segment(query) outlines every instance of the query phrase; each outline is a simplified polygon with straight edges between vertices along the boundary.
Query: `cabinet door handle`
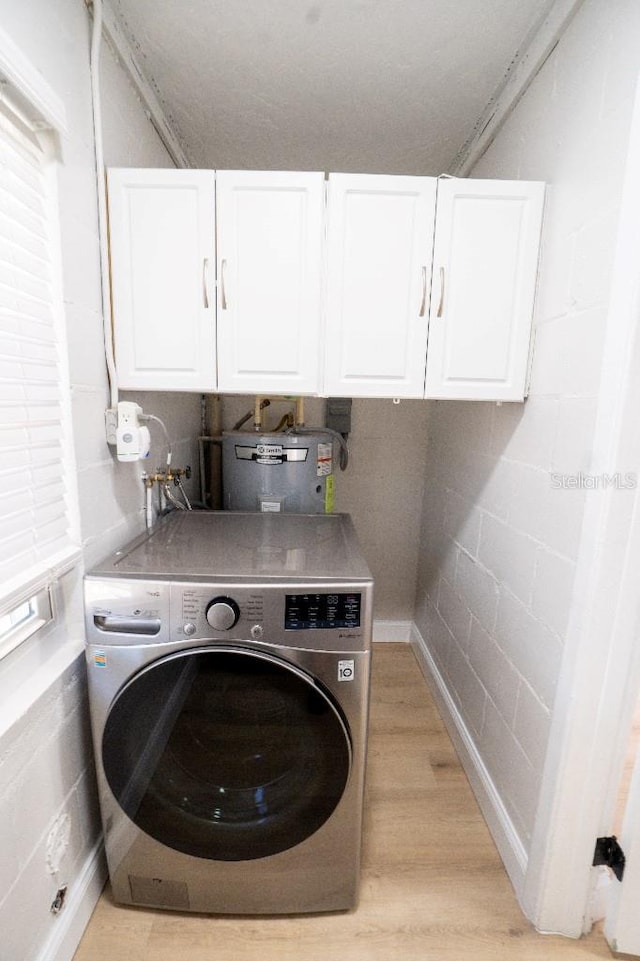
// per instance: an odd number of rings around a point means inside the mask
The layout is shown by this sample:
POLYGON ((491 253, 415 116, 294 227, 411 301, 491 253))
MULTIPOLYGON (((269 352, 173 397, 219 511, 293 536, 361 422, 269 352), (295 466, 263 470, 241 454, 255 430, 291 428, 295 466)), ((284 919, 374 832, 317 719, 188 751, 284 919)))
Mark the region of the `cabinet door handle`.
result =
POLYGON ((425 314, 426 305, 427 287, 427 267, 422 265, 422 297, 421 304, 419 312, 419 317, 423 317, 425 314))
POLYGON ((440 275, 440 299, 437 312, 437 317, 441 317, 443 313, 444 304, 445 288, 445 269, 441 266, 439 271, 440 275))
POLYGON ((226 267, 227 263, 226 259, 222 259, 221 264, 221 270, 220 274, 221 284, 221 306, 222 310, 227 310, 227 303, 225 282, 226 274, 226 267))
POLYGON ((204 308, 209 309, 208 283, 208 271, 209 259, 205 257, 203 260, 203 270, 202 274, 203 288, 203 300, 204 308))

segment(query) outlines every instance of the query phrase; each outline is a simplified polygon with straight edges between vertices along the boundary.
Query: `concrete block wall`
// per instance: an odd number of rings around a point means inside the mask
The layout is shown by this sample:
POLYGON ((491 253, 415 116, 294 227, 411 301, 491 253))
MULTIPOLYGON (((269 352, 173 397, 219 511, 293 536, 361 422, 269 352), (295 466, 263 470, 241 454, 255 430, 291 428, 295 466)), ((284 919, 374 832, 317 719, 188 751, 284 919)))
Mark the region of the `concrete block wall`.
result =
POLYGON ((568 618, 584 508, 584 490, 561 488, 557 477, 588 474, 614 247, 631 114, 639 66, 640 10, 634 0, 586 0, 542 69, 470 176, 544 180, 547 184, 530 397, 523 406, 436 402, 431 405, 415 620, 457 711, 457 722, 466 729, 526 857, 536 817, 538 797, 568 618))
MULTIPOLYGON (((374 617, 380 621, 410 622, 415 592, 422 490, 426 461, 426 437, 429 405, 419 400, 404 400, 395 405, 391 399, 354 399, 353 404, 349 468, 336 476, 336 510, 351 513, 363 552, 374 578, 374 617)), ((396 639, 396 635, 382 634, 379 639, 396 639)), ((391 625, 380 625, 383 632, 391 625)))
MULTIPOLYGON (((64 961, 71 956, 101 885, 99 854, 100 836, 87 706, 80 569, 64 576, 57 588, 57 622, 0 662, 0 839, 3 855, 0 871, 0 956, 8 961, 64 961), (59 885, 68 884, 67 904, 58 916, 48 910, 59 885)), ((104 359, 95 167, 89 63, 91 20, 84 0, 23 0, 0 0, 1 26, 64 103, 68 128, 61 139, 62 160, 58 179, 64 307, 67 325, 74 441, 84 562, 88 565, 144 526, 140 465, 118 464, 104 441, 104 413, 109 397, 104 359)), ((130 83, 106 45, 102 45, 102 81, 105 159, 108 164, 127 166, 165 166, 171 164, 130 83)), ((173 441, 175 463, 196 463, 201 406, 197 395, 132 395, 165 422, 173 441)), ((157 434, 153 461, 164 459, 161 435, 157 434)))

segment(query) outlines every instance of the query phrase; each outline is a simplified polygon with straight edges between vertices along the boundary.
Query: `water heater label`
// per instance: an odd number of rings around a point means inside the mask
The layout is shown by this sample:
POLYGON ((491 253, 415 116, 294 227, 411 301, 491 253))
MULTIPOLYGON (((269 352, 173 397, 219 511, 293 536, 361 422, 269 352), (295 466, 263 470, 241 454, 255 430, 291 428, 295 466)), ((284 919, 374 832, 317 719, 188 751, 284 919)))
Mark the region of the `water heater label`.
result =
POLYGON ((280 502, 264 500, 261 500, 260 505, 260 511, 263 513, 278 513, 282 511, 282 506, 280 502))
POLYGON ((325 513, 333 513, 334 509, 334 479, 333 475, 329 475, 326 479, 325 486, 325 513))
POLYGON ((262 443, 252 446, 235 445, 235 459, 239 461, 249 461, 262 465, 281 464, 287 462, 306 462, 309 448, 299 447, 285 447, 279 444, 266 444, 262 443))
POLYGON ((318 443, 317 468, 317 476, 326 476, 332 474, 332 443, 318 443))
POLYGON ((281 464, 283 461, 283 449, 282 445, 264 444, 258 444, 256 447, 256 461, 260 464, 281 464))

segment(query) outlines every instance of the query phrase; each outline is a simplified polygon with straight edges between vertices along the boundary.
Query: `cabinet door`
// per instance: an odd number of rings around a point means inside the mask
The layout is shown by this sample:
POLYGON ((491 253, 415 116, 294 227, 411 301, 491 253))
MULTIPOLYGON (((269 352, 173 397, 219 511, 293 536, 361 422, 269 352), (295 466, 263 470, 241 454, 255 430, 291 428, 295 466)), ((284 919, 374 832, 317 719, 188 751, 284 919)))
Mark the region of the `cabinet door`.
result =
POLYGON ((114 340, 119 387, 129 389, 209 391, 216 388, 215 343, 215 176, 213 172, 190 170, 109 169, 108 174, 108 192, 114 340))
POLYGON ((530 335, 538 258, 544 190, 543 183, 483 180, 443 179, 438 182, 438 194, 433 269, 433 295, 430 314, 425 397, 434 398, 521 401, 525 397, 530 335))
POLYGON ((320 173, 222 171, 217 174, 218 301, 218 390, 232 392, 306 394, 319 392, 319 380, 322 252, 324 207, 324 175, 320 173))
POLYGON ((423 397, 436 189, 436 178, 400 176, 331 174, 329 178, 329 207, 327 273, 327 318, 324 393, 331 395, 382 397, 423 397))

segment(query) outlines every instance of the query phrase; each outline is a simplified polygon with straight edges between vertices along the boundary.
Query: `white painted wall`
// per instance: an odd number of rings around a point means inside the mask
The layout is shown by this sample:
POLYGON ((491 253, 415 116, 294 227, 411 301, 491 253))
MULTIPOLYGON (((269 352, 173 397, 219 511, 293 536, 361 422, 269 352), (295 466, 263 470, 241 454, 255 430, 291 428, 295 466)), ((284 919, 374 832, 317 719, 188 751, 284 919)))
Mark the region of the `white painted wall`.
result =
POLYGON ((550 58, 470 175, 545 180, 548 185, 536 314, 536 340, 529 400, 523 405, 503 406, 437 403, 431 409, 417 598, 416 622, 439 677, 441 693, 451 706, 476 771, 482 771, 496 837, 515 884, 521 890, 536 815, 556 687, 571 608, 572 587, 583 522, 584 492, 553 488, 552 474, 588 474, 621 192, 635 88, 640 62, 640 9, 634 0, 586 0, 550 58))
MULTIPOLYGON (((0 663, 0 848, 0 925, 2 958, 59 961, 71 956, 99 887, 99 829, 88 721, 83 645, 81 571, 65 576, 58 590, 59 624, 32 645, 26 645, 0 663), (57 887, 68 883, 68 904, 57 918, 48 911, 57 887), (16 690, 15 678, 28 661, 30 682, 16 690), (51 856, 60 840, 59 855, 51 856)), ((118 465, 104 442, 104 410, 109 401, 103 351, 96 193, 89 66, 91 21, 83 0, 23 0, 0 0, 0 20, 4 29, 59 96, 66 109, 68 129, 63 138, 59 190, 65 309, 68 330, 73 422, 85 563, 91 564, 116 544, 143 529, 143 497, 139 465, 118 465)), ((105 46, 102 71, 105 161, 114 165, 166 166, 172 165, 125 76, 105 46)), ((174 463, 197 463, 196 438, 200 425, 199 397, 147 395, 137 397, 147 411, 163 418, 174 441, 174 463)))

